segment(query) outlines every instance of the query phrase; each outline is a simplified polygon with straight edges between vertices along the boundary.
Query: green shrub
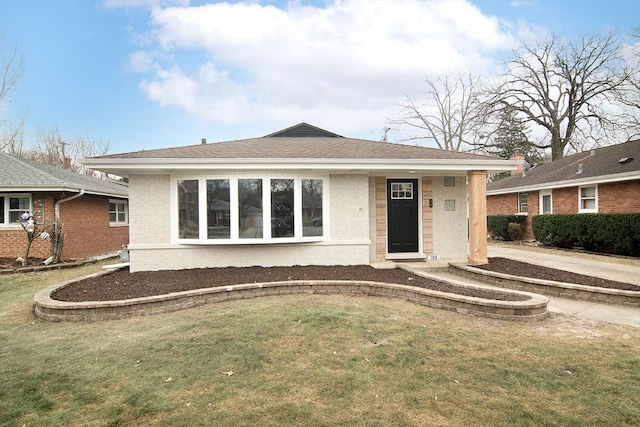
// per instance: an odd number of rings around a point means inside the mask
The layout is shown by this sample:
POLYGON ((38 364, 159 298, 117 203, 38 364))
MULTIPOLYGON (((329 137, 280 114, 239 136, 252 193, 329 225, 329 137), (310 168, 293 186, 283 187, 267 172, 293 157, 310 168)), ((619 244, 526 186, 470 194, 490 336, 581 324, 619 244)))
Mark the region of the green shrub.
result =
POLYGON ((533 217, 532 222, 534 237, 541 243, 548 245, 565 248, 582 247, 590 251, 602 252, 635 256, 640 256, 640 214, 563 214, 559 215, 542 215, 533 217))
POLYGON ((510 240, 514 241, 518 241, 522 239, 523 232, 522 227, 522 225, 518 223, 510 222, 508 225, 508 234, 510 238, 510 240))
MULTIPOLYGON (((509 230, 509 224, 512 223, 517 224, 521 226, 523 224, 527 217, 522 215, 494 215, 487 217, 487 227, 489 232, 497 238, 505 240, 516 240, 511 237, 509 230)), ((520 239, 522 235, 522 227, 520 230, 520 239)))

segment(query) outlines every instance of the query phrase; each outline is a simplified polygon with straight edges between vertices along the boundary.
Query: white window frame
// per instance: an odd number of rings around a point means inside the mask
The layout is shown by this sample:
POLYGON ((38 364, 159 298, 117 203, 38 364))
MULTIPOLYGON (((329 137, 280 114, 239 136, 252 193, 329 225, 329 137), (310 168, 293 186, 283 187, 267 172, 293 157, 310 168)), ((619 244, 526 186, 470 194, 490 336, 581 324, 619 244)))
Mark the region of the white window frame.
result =
POLYGON ((553 214, 553 200, 552 191, 550 190, 548 191, 540 191, 539 200, 539 214, 542 215, 549 214, 553 214), (550 212, 544 212, 544 197, 545 197, 548 196, 550 201, 550 212))
POLYGON ((329 177, 325 175, 292 174, 284 172, 268 174, 260 173, 189 175, 171 175, 171 233, 173 242, 179 244, 231 245, 254 244, 272 244, 325 241, 329 239, 329 177), (263 192, 262 196, 263 216, 263 238, 239 238, 238 179, 261 179, 263 192), (207 199, 206 180, 220 180, 228 178, 230 189, 230 239, 207 239, 207 199), (294 179, 294 237, 271 237, 271 179, 294 179), (185 180, 198 180, 199 235, 197 239, 180 237, 178 210, 178 181, 185 180), (322 205, 323 223, 321 236, 303 236, 302 220, 303 216, 302 191, 302 181, 306 179, 315 179, 323 181, 322 190, 322 205))
MULTIPOLYGON (((111 218, 109 218, 109 222, 110 227, 129 226, 128 204, 128 200, 118 199, 110 199, 109 204, 123 205, 124 209, 125 221, 118 221, 118 215, 119 211, 116 207, 116 221, 111 221, 111 218)), ((109 205, 109 217, 111 216, 111 209, 109 205)))
POLYGON ((523 215, 528 215, 529 209, 529 192, 518 192, 517 195, 517 210, 518 214, 523 215), (521 210, 521 204, 520 195, 522 194, 526 194, 527 196, 527 210, 521 210))
POLYGON ((598 187, 597 183, 592 185, 586 185, 578 187, 578 213, 598 213, 598 208, 599 204, 598 199, 598 187), (588 198, 582 196, 582 190, 588 188, 594 188, 594 196, 588 198), (587 199, 591 200, 592 198, 595 202, 595 208, 583 208, 583 200, 587 200, 587 199))
POLYGON ((19 222, 15 221, 13 222, 9 222, 9 198, 29 198, 29 210, 20 212, 25 212, 33 213, 33 198, 31 193, 0 193, 0 197, 4 198, 4 203, 2 207, 4 220, 0 223, 0 227, 5 228, 22 228, 19 222))

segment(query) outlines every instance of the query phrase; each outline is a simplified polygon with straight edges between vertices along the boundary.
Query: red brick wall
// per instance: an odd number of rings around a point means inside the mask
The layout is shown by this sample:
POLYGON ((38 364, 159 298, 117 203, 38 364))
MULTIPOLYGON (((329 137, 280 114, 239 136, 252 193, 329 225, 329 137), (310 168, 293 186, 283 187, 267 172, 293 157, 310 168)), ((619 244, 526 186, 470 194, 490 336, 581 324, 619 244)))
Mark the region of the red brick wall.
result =
MULTIPOLYGON (((640 180, 603 184, 598 184, 598 213, 640 213, 640 180)), ((579 202, 578 197, 578 187, 552 189, 552 206, 554 214, 567 214, 578 213, 579 202)), ((514 215, 517 211, 517 193, 487 196, 487 215, 514 215)), ((532 217, 539 214, 539 192, 528 192, 529 215, 525 223, 524 239, 534 238, 531 227, 532 217)))
POLYGON ((128 243, 128 226, 109 227, 109 199, 105 197, 89 196, 83 196, 60 205, 60 216, 65 236, 63 254, 63 259, 75 259, 117 251, 121 249, 123 245, 128 243))
MULTIPOLYGON (((129 227, 109 227, 109 198, 96 196, 83 196, 77 199, 60 204, 60 214, 65 236, 62 259, 79 259, 120 250, 123 244, 127 244, 129 227)), ((14 230, 0 230, 0 257, 16 258, 24 255, 27 240, 26 233, 23 229, 19 228, 14 230)), ((32 198, 34 205, 34 210, 39 210, 39 200, 44 200, 44 221, 47 226, 53 223, 55 216, 55 201, 60 198, 47 193, 33 193, 32 198)), ((50 256, 50 241, 37 239, 32 242, 29 257, 46 258, 50 256)))
POLYGON ((640 213, 640 179, 633 181, 604 184, 598 185, 598 196, 599 212, 605 213, 640 213))

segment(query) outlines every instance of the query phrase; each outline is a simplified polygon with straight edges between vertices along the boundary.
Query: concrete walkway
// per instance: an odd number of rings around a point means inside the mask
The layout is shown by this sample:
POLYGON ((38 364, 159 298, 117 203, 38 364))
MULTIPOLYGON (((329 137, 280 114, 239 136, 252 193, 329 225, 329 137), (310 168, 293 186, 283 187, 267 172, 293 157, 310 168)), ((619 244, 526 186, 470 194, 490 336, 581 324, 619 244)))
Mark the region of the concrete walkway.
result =
MULTIPOLYGON (((552 249, 510 245, 489 245, 488 252, 489 257, 502 257, 529 263, 622 282, 640 285, 640 259, 624 258, 590 254, 552 249)), ((548 311, 559 312, 585 319, 628 325, 640 328, 640 307, 635 307, 591 302, 553 297, 549 297, 548 311)))
MULTIPOLYGON (((573 252, 544 248, 499 244, 490 244, 488 250, 488 257, 500 257, 507 258, 551 268, 561 269, 587 275, 640 285, 640 259, 622 258, 573 252)), ((640 307, 590 302, 549 296, 548 310, 589 320, 603 321, 611 323, 627 325, 640 328, 640 307)), ((409 268, 419 270, 446 280, 455 280, 478 286, 491 286, 486 283, 460 277, 448 272, 444 262, 429 262, 402 263, 409 268)))

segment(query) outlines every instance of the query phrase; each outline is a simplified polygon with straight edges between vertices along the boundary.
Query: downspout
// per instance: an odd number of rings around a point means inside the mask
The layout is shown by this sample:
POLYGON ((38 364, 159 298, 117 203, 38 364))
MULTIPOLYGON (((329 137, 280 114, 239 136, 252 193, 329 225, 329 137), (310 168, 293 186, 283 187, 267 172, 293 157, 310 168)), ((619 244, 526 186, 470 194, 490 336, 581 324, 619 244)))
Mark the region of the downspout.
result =
POLYGON ((66 202, 73 200, 80 197, 84 194, 85 190, 81 188, 78 194, 65 198, 59 200, 55 203, 54 214, 54 218, 57 222, 59 220, 60 210, 59 205, 66 202))
POLYGON ((60 257, 62 250, 62 245, 60 242, 61 236, 61 232, 58 231, 58 227, 60 226, 60 204, 73 200, 80 197, 84 194, 85 190, 81 188, 78 193, 72 196, 58 200, 55 204, 54 209, 54 230, 56 245, 55 249, 52 244, 52 260, 56 262, 60 262, 60 257))

